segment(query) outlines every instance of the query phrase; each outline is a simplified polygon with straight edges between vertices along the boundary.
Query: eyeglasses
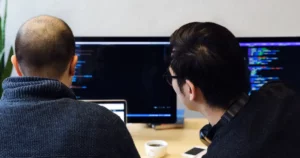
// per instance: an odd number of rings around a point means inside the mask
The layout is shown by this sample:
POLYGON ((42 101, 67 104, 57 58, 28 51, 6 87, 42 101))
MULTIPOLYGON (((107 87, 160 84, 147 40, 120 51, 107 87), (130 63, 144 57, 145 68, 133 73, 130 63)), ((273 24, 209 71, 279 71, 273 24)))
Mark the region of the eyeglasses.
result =
POLYGON ((172 86, 172 80, 175 79, 180 78, 177 76, 173 76, 170 74, 169 74, 168 70, 167 72, 165 72, 163 76, 166 80, 168 84, 172 86))

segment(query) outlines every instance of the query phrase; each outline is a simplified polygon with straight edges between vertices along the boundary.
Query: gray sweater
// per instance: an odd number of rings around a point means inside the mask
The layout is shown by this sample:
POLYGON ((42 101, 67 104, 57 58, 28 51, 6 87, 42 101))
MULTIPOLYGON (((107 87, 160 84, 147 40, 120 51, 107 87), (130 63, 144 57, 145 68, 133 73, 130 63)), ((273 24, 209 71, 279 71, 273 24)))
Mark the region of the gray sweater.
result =
POLYGON ((0 157, 87 157, 116 158, 121 157, 136 158, 140 157, 137 151, 131 136, 122 120, 116 115, 107 109, 95 104, 76 101, 75 96, 71 90, 59 81, 49 79, 34 77, 13 77, 5 80, 2 84, 4 92, 0 101, 0 157))

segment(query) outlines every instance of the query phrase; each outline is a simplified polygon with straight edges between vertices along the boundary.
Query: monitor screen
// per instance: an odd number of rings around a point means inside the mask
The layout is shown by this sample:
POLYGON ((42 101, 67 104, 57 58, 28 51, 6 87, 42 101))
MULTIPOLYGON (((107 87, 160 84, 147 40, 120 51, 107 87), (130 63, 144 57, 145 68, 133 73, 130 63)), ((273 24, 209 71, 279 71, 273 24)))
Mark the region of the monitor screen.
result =
POLYGON ((280 38, 276 37, 266 38, 267 37, 261 38, 257 37, 255 38, 238 38, 242 49, 244 54, 248 56, 249 68, 251 72, 250 80, 251 82, 251 88, 252 92, 259 90, 261 86, 268 82, 273 81, 279 81, 279 80, 291 85, 297 89, 300 89, 300 75, 298 72, 300 65, 299 59, 300 59, 300 37, 284 37, 280 38))
POLYGON ((78 56, 78 62, 76 66, 76 71, 73 80, 72 87, 78 99, 82 100, 91 99, 125 99, 128 105, 127 114, 127 122, 136 123, 167 123, 176 121, 176 95, 172 87, 164 80, 163 75, 167 70, 168 65, 166 60, 170 51, 168 38, 160 37, 155 38, 153 37, 105 37, 76 37, 76 53, 78 56))

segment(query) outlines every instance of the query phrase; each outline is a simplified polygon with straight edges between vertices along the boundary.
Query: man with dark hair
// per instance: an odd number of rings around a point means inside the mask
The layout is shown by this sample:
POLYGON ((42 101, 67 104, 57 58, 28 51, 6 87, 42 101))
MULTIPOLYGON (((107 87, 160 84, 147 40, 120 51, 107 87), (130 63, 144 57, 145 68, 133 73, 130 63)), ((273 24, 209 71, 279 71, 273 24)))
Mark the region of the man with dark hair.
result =
POLYGON ((72 81, 72 77, 75 73, 75 67, 77 60, 75 53, 75 43, 73 33, 67 24, 60 19, 50 16, 39 16, 31 19, 24 23, 18 32, 15 43, 16 53, 11 59, 16 71, 20 77, 12 77, 8 78, 2 83, 4 91, 0 103, 0 118, 1 122, 0 131, 0 137, 1 141, 0 150, 0 157, 120 157, 137 158, 139 156, 131 136, 128 131, 124 122, 116 115, 109 110, 96 104, 78 101, 70 88, 72 81))
POLYGON ((208 120, 210 124, 203 127, 199 133, 201 140, 208 146, 207 153, 202 157, 207 158, 263 158, 270 157, 274 158, 289 157, 298 157, 300 146, 298 142, 300 141, 300 128, 294 127, 300 122, 300 118, 297 116, 300 111, 300 106, 299 95, 292 89, 280 82, 266 84, 257 92, 249 96, 250 87, 248 66, 246 56, 242 54, 238 41, 235 37, 229 30, 222 26, 211 22, 193 22, 184 25, 174 32, 171 37, 170 41, 172 48, 172 52, 169 70, 169 75, 166 75, 168 82, 172 85, 180 100, 190 109, 202 113, 208 120))

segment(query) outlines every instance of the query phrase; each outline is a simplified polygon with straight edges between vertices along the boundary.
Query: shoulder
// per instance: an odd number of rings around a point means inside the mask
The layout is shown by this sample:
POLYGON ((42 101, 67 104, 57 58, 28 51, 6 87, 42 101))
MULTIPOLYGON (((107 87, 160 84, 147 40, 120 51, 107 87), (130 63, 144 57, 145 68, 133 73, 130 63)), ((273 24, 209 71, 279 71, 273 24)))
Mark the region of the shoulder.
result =
MULTIPOLYGON (((271 155, 271 145, 275 150, 283 147, 273 143, 274 142, 281 142, 275 137, 278 132, 285 136, 285 139, 281 141, 292 141, 297 139, 288 136, 296 136, 300 132, 298 129, 288 130, 294 127, 300 120, 298 116, 297 116, 300 110, 298 93, 290 86, 280 82, 273 82, 263 85, 260 90, 252 94, 248 103, 238 114, 236 118, 233 119, 231 123, 219 130, 213 142, 208 149, 208 156, 217 155, 224 157, 250 157, 250 152, 252 157, 257 157, 259 149, 257 147, 268 149, 265 151, 271 155)), ((284 144, 283 142, 278 144, 284 144)))
POLYGON ((62 99, 64 100, 60 103, 63 104, 64 104, 64 109, 68 109, 69 112, 72 112, 71 115, 76 115, 76 118, 80 119, 80 121, 84 121, 85 120, 90 122, 91 123, 95 123, 104 125, 105 124, 111 126, 112 126, 121 119, 115 114, 111 111, 104 107, 94 103, 85 102, 77 100, 69 99, 62 99))
POLYGON ((250 102, 252 107, 256 107, 258 109, 268 109, 269 112, 275 110, 280 107, 283 108, 287 108, 287 106, 294 106, 293 104, 297 103, 297 105, 300 101, 299 99, 300 99, 298 90, 291 85, 283 83, 284 82, 271 82, 266 84, 259 89, 259 91, 253 93, 250 98, 250 102))
POLYGON ((262 95, 263 96, 273 96, 277 97, 291 95, 295 95, 296 93, 296 91, 291 85, 283 83, 284 82, 270 82, 264 85, 259 89, 258 94, 262 95))
POLYGON ((249 101, 247 105, 249 105, 247 109, 251 107, 251 109, 255 108, 260 109, 267 109, 272 110, 276 106, 280 106, 284 105, 286 101, 291 99, 298 95, 295 89, 289 85, 282 82, 277 81, 275 82, 270 82, 265 84, 257 91, 255 91, 251 92, 251 95, 249 101))

